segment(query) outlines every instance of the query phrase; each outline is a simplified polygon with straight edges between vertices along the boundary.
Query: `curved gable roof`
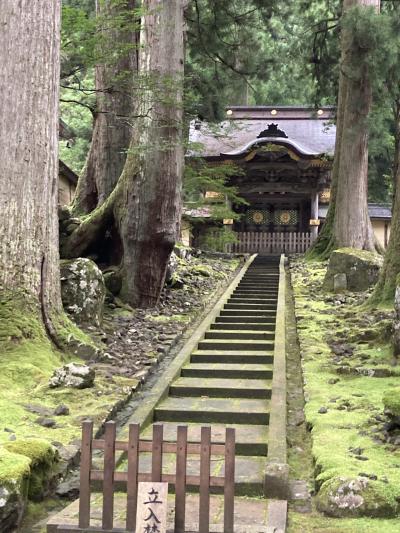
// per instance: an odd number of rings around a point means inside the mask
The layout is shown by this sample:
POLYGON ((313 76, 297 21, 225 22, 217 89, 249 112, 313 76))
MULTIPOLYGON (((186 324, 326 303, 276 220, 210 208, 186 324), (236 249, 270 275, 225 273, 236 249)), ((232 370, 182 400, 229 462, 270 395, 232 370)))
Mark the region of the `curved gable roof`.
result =
POLYGON ((208 158, 213 158, 235 156, 243 154, 255 145, 268 142, 273 142, 293 147, 299 153, 306 156, 316 156, 321 154, 334 155, 336 127, 332 123, 332 108, 321 108, 322 115, 318 116, 313 108, 299 107, 255 107, 231 107, 232 114, 230 118, 218 124, 210 124, 206 122, 192 121, 190 128, 190 142, 198 144, 190 154, 208 158), (260 133, 265 131, 272 124, 276 124, 279 130, 285 133, 287 137, 259 137, 260 133), (272 116, 271 111, 277 111, 272 116))

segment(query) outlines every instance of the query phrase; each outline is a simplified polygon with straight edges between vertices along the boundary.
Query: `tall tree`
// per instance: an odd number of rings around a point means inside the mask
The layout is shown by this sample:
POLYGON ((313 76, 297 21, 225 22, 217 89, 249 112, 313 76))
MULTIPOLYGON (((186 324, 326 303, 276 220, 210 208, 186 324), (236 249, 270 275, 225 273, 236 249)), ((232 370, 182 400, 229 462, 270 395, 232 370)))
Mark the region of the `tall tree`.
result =
POLYGON ((181 191, 183 164, 183 144, 182 137, 183 115, 184 34, 183 12, 186 4, 185 0, 144 0, 143 5, 143 16, 139 52, 139 79, 140 91, 133 93, 137 98, 134 130, 123 172, 109 198, 90 215, 70 237, 63 250, 65 255, 71 257, 81 255, 103 240, 106 229, 114 232, 117 254, 113 255, 113 261, 118 261, 123 281, 123 295, 130 304, 143 307, 154 306, 158 301, 164 281, 169 257, 178 236, 181 210, 181 191), (120 251, 116 245, 116 241, 120 242, 120 251))
POLYGON ((375 44, 370 35, 378 28, 373 23, 374 11, 379 12, 381 0, 344 0, 341 24, 341 49, 339 91, 335 156, 333 168, 331 201, 325 227, 310 252, 322 256, 328 255, 332 249, 340 247, 352 247, 360 249, 375 250, 376 246, 368 213, 368 121, 372 105, 371 52, 375 44))
POLYGON ((400 272, 400 5, 396 2, 387 2, 385 8, 388 14, 388 19, 391 32, 386 38, 390 45, 392 56, 385 82, 381 87, 381 91, 385 96, 384 103, 392 111, 394 126, 394 153, 392 170, 393 186, 393 196, 391 230, 387 249, 385 255, 383 267, 377 284, 369 302, 371 305, 383 304, 392 306, 400 272))
POLYGON ((2 74, 0 89, 0 282, 2 319, 13 323, 18 307, 26 313, 30 312, 45 325, 47 332, 51 334, 53 314, 62 310, 60 292, 57 211, 58 153, 58 130, 60 1, 2 0, 0 12, 0 67, 2 74))
POLYGON ((78 213, 88 213, 104 202, 115 187, 124 165, 132 133, 132 117, 134 105, 133 96, 133 83, 137 68, 137 42, 138 30, 135 18, 135 0, 96 0, 97 35, 97 55, 95 69, 95 85, 96 103, 92 113, 94 121, 91 145, 82 174, 79 179, 72 210, 78 213))

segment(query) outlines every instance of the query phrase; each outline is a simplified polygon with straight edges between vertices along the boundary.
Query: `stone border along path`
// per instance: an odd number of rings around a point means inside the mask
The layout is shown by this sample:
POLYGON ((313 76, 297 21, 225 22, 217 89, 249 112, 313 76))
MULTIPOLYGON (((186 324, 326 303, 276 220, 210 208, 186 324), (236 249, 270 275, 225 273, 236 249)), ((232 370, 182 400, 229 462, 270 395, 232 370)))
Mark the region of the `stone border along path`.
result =
MULTIPOLYGON (((266 496, 279 499, 268 501, 267 524, 258 524, 258 531, 281 533, 285 531, 287 509, 286 416, 285 345, 285 283, 284 256, 251 256, 218 302, 196 330, 150 393, 127 423, 139 423, 143 429, 140 437, 152 439, 152 422, 164 424, 164 440, 169 441, 176 440, 177 424, 188 424, 188 441, 199 443, 201 425, 212 424, 212 439, 215 444, 223 441, 226 425, 236 428, 236 496, 266 496)), ((175 473, 175 457, 166 455, 163 466, 163 473, 175 473)), ((151 471, 151 455, 144 452, 141 457, 141 472, 151 471)), ((217 475, 223 465, 223 458, 216 457, 212 462, 212 475, 217 475)), ((198 474, 199 462, 190 460, 188 464, 188 474, 198 474)), ((118 440, 127 440, 127 425, 118 432, 118 440)), ((48 523, 48 532, 54 531, 57 515, 48 523)), ((126 458, 121 454, 117 459, 120 470, 126 458)), ((68 506, 62 513, 64 521, 68 513, 68 506)))

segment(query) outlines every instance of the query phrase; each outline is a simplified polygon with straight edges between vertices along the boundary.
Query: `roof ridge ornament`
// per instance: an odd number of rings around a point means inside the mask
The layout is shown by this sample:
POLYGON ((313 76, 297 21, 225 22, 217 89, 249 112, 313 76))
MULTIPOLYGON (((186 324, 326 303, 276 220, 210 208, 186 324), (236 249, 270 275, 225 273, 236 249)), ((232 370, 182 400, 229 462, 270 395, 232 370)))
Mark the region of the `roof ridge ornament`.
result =
POLYGON ((287 134, 282 130, 278 129, 278 124, 270 123, 272 124, 268 124, 267 129, 263 130, 258 136, 257 138, 273 137, 288 138, 287 134))

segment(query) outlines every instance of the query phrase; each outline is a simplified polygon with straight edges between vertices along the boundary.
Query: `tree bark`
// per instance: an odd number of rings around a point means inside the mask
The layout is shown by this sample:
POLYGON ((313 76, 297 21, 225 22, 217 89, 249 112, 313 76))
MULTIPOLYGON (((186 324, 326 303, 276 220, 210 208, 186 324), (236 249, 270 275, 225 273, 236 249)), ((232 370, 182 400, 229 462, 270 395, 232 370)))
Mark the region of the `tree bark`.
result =
POLYGON ((400 176, 400 100, 398 100, 395 107, 395 152, 393 168, 393 177, 394 193, 392 209, 391 230, 388 244, 380 277, 373 293, 368 303, 376 305, 378 304, 393 305, 395 292, 397 283, 397 277, 400 272, 400 176))
POLYGON ((100 59, 95 68, 96 107, 94 117, 92 140, 83 172, 79 179, 72 210, 77 214, 87 214, 104 203, 114 188, 121 174, 126 158, 126 154, 132 135, 132 118, 134 105, 133 82, 137 69, 137 32, 132 23, 128 24, 126 14, 135 8, 136 0, 126 0, 115 3, 115 0, 96 0, 96 13, 101 29, 100 59), (112 17, 124 16, 122 27, 113 28, 112 17), (119 49, 117 61, 113 56, 113 48, 116 43, 119 49))
POLYGON ((181 213, 181 189, 184 157, 182 137, 183 115, 184 33, 184 21, 183 14, 185 2, 181 0, 145 0, 143 4, 144 12, 140 43, 139 68, 145 83, 139 105, 139 119, 123 175, 124 181, 123 193, 115 209, 116 220, 120 229, 124 250, 123 267, 124 275, 123 292, 127 300, 134 305, 149 307, 157 304, 164 283, 168 260, 177 239, 181 213))
POLYGON ((151 307, 157 304, 164 283, 169 257, 177 240, 181 214, 181 192, 184 157, 182 136, 183 122, 184 29, 184 16, 185 0, 144 0, 143 5, 143 15, 139 54, 139 80, 142 85, 135 110, 135 126, 124 169, 115 188, 104 204, 95 210, 68 239, 63 249, 63 256, 72 257, 84 254, 94 243, 101 246, 101 239, 106 228, 112 225, 118 229, 122 241, 123 255, 120 267, 123 278, 122 296, 132 305, 142 307, 151 307))
POLYGON ((62 311, 60 291, 58 237, 57 198, 58 180, 58 106, 59 92, 60 2, 44 0, 19 0, 2 0, 0 12, 0 70, 2 74, 0 90, 0 283, 1 301, 11 301, 33 311, 49 330, 51 326, 51 315, 62 311))
MULTIPOLYGON (((337 247, 349 247, 375 251, 375 240, 368 212, 368 118, 372 104, 372 92, 368 65, 361 55, 361 50, 353 50, 351 46, 351 35, 348 30, 344 29, 342 35, 342 47, 344 56, 341 68, 347 79, 347 95, 345 103, 339 165, 339 174, 335 212, 334 231, 334 237, 337 247), (359 61, 359 71, 355 73, 356 56, 359 61)), ((344 0, 344 12, 354 5, 372 6, 379 12, 380 6, 380 0, 344 0)))
MULTIPOLYGON (((326 220, 319 236, 308 255, 326 259, 334 248, 351 247, 370 250, 375 250, 376 246, 368 211, 368 119, 372 103, 372 92, 367 63, 360 55, 360 51, 352 50, 350 33, 348 29, 343 29, 341 36, 341 53, 335 153, 332 172, 331 199, 326 220), (358 58, 359 72, 354 71, 356 53, 358 58)), ((378 12, 380 8, 380 0, 344 0, 342 17, 346 16, 346 12, 355 5, 374 7, 378 12)))

